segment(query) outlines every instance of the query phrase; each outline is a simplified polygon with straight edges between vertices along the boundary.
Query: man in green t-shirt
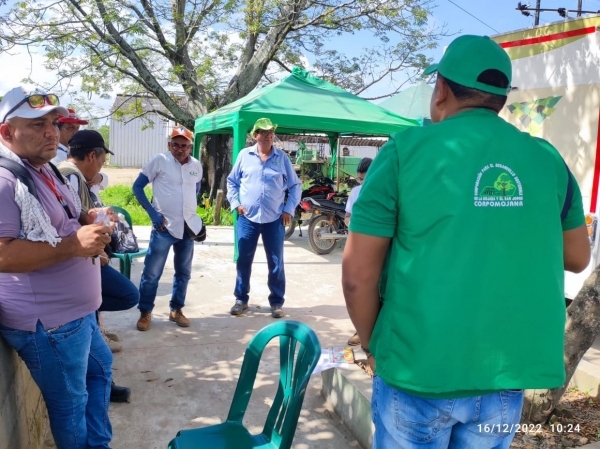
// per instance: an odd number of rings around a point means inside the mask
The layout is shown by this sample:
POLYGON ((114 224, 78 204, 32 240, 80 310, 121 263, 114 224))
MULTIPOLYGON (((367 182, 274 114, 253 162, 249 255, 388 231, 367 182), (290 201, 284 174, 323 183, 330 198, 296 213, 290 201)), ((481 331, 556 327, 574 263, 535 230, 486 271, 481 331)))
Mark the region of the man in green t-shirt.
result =
POLYGON ((375 427, 374 448, 508 448, 520 420, 524 389, 560 387, 565 380, 563 345, 565 319, 564 302, 564 270, 580 272, 588 265, 590 253, 579 186, 556 149, 548 142, 523 133, 497 116, 511 91, 511 62, 504 49, 486 36, 461 36, 451 43, 439 64, 429 67, 425 74, 438 73, 430 107, 433 126, 409 129, 391 136, 372 164, 361 194, 354 206, 350 231, 343 257, 343 288, 348 309, 372 368, 377 370, 373 385, 372 408, 375 427), (378 282, 383 270, 387 276, 379 298, 378 282))

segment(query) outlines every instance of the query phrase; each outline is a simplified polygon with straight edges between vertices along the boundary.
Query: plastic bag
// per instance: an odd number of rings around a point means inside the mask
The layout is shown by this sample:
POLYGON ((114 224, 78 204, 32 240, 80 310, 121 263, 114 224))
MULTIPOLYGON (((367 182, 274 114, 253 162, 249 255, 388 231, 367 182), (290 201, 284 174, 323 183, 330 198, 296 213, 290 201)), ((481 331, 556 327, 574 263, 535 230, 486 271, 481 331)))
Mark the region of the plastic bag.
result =
POLYGON ((118 214, 119 219, 115 224, 111 241, 111 246, 114 252, 119 253, 134 253, 139 251, 139 246, 136 238, 132 230, 122 214, 118 214))

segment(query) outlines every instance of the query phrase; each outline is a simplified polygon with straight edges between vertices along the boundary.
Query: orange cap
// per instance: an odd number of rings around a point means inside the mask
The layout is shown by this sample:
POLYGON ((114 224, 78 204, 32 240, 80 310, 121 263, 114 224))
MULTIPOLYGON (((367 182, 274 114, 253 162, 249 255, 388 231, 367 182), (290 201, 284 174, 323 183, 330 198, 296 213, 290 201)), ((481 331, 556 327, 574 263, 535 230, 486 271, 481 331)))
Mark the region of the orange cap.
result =
POLYGON ((193 140, 193 136, 192 132, 183 126, 176 126, 173 130, 170 136, 170 139, 180 136, 185 138, 189 140, 191 143, 193 140))

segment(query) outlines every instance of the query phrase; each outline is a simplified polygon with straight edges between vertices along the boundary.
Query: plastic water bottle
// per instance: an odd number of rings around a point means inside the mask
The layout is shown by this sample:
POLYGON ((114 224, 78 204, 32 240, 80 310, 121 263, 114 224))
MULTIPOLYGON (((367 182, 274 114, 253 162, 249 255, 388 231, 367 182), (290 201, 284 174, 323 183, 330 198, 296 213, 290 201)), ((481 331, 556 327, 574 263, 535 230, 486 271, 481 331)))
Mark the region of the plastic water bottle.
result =
POLYGON ((110 226, 110 220, 108 215, 106 212, 106 208, 102 208, 97 211, 97 216, 95 220, 94 219, 94 223, 98 223, 103 224, 106 226, 110 226))

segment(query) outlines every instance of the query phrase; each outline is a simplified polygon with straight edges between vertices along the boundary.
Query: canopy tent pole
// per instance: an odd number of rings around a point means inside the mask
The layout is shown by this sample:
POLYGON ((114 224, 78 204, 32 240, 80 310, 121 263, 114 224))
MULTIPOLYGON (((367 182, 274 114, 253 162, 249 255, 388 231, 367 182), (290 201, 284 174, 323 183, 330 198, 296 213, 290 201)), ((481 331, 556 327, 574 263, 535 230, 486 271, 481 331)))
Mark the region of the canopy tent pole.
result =
MULTIPOLYGON (((332 164, 329 175, 330 178, 333 179, 336 177, 336 168, 339 168, 339 160, 338 162, 339 157, 338 153, 339 153, 338 143, 339 135, 338 133, 333 133, 328 135, 331 152, 331 158, 332 164)), ((338 171, 338 177, 339 175, 339 169, 338 171)), ((339 192, 339 187, 338 190, 339 192)))
MULTIPOLYGON (((233 145, 232 166, 234 165, 241 150, 245 148, 246 142, 247 133, 242 121, 238 120, 233 130, 233 145)), ((234 211, 234 256, 233 261, 237 263, 239 252, 238 254, 237 235, 237 224, 238 215, 237 211, 234 211)))
POLYGON ((336 166, 337 170, 336 189, 339 194, 340 190, 340 151, 340 147, 339 134, 336 140, 336 151, 337 159, 336 166))
POLYGON ((203 133, 196 133, 194 139, 192 156, 200 161, 201 146, 204 135, 203 133))

